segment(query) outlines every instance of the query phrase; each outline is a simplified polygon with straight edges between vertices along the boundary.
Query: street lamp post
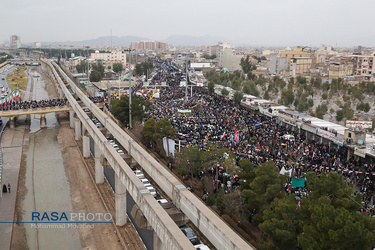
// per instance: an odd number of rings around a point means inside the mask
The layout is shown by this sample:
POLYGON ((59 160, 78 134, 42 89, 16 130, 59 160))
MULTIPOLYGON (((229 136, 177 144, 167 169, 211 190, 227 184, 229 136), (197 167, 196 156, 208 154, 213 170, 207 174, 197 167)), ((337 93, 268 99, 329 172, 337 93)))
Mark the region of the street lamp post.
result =
POLYGON ((128 75, 129 79, 129 127, 131 130, 132 126, 132 116, 131 112, 132 114, 131 105, 132 104, 131 97, 131 77, 132 73, 131 66, 131 51, 133 51, 133 50, 129 48, 130 49, 126 49, 123 51, 129 52, 129 71, 128 75))
POLYGON ((119 73, 119 86, 118 86, 119 88, 118 93, 119 91, 118 95, 119 99, 120 99, 120 89, 121 75, 121 70, 119 73))

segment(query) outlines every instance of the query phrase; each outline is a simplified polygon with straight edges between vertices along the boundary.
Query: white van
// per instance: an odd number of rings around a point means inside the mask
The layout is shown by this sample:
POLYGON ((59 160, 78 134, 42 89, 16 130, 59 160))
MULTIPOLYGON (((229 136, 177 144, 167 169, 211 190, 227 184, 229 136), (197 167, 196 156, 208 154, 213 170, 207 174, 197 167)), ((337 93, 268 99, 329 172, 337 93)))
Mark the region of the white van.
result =
POLYGON ((292 135, 288 134, 284 134, 282 137, 283 139, 291 141, 295 141, 295 137, 292 135))

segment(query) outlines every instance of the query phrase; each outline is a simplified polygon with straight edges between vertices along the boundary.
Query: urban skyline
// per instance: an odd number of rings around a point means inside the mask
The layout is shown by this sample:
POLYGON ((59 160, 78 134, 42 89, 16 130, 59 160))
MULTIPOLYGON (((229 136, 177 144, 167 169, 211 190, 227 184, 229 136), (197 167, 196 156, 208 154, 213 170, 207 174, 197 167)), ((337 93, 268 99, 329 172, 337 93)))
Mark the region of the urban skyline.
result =
POLYGON ((229 3, 222 1, 209 1, 201 2, 194 0, 187 2, 176 3, 172 1, 166 1, 162 3, 146 0, 129 4, 110 0, 103 6, 103 2, 82 0, 78 2, 70 0, 62 2, 38 0, 31 3, 22 0, 15 3, 10 1, 3 4, 3 10, 0 21, 5 24, 0 35, 0 42, 9 41, 9 37, 15 34, 22 37, 22 43, 43 42, 60 42, 85 40, 103 36, 136 36, 145 37, 151 40, 162 41, 173 35, 190 35, 196 37, 206 36, 223 38, 234 45, 265 46, 293 46, 297 45, 316 46, 323 44, 342 47, 350 47, 358 45, 371 46, 375 45, 375 35, 371 33, 366 23, 372 23, 372 15, 371 10, 375 7, 375 3, 368 0, 354 2, 346 0, 340 1, 335 0, 329 1, 316 0, 300 1, 295 0, 281 1, 272 0, 265 2, 247 1, 237 0, 229 3), (360 6, 367 6, 357 11, 360 6), (103 11, 108 6, 108 11, 103 11))

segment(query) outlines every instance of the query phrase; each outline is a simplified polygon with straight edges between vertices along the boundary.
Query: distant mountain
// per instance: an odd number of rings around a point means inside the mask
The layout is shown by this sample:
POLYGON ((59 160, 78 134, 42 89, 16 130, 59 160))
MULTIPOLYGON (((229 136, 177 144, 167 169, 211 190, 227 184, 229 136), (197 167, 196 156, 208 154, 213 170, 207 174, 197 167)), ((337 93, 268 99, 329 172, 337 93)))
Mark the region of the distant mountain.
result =
MULTIPOLYGON (((180 35, 173 35, 168 38, 160 41, 165 42, 173 46, 202 46, 213 45, 220 41, 230 42, 225 37, 207 36, 202 36, 180 35)), ((42 42, 43 46, 73 45, 76 46, 111 46, 111 36, 103 36, 95 39, 91 39, 79 41, 52 42, 42 42)), ((120 37, 116 36, 112 36, 112 46, 122 46, 129 45, 133 42, 137 42, 143 40, 149 41, 150 40, 154 40, 149 38, 136 36, 124 36, 120 37)))
MULTIPOLYGON (((121 36, 123 37, 112 36, 112 45, 115 46, 119 46, 130 45, 132 41, 133 42, 136 42, 142 40, 149 40, 148 38, 135 36, 121 36)), ((93 45, 106 45, 110 46, 111 44, 111 36, 105 36, 94 39, 81 41, 82 44, 93 45)))
POLYGON ((199 37, 188 35, 173 35, 168 38, 164 40, 162 40, 162 42, 166 42, 171 45, 176 46, 200 46, 213 45, 220 41, 225 41, 229 42, 225 37, 205 36, 197 36, 199 37))
MULTIPOLYGON (((80 41, 76 41, 56 42, 43 42, 43 46, 50 45, 54 46, 59 45, 71 45, 80 46, 78 45, 86 46, 84 45, 91 46, 110 46, 111 44, 111 36, 102 36, 104 37, 99 37, 95 39, 92 39, 80 41)), ((135 36, 121 36, 123 37, 112 36, 112 46, 121 46, 130 45, 132 41, 133 42, 136 42, 142 40, 149 40, 148 38, 135 36)))

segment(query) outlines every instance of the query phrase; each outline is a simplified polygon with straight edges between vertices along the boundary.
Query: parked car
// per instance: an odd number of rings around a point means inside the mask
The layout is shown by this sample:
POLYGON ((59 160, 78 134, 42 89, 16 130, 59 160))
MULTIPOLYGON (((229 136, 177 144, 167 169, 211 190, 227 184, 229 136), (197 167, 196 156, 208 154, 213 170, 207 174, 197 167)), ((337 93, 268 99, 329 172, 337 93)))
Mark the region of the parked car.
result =
POLYGON ((152 195, 155 197, 157 193, 155 189, 153 188, 155 187, 149 186, 146 187, 151 194, 152 195))
POLYGON ((123 150, 120 149, 116 151, 121 155, 125 155, 124 154, 123 150))
POLYGON ((210 250, 209 247, 203 244, 197 244, 199 245, 195 245, 194 247, 199 250, 210 250))
POLYGON ((168 200, 167 200, 163 198, 164 199, 160 199, 156 200, 159 202, 157 203, 165 204, 163 203, 168 203, 168 200))
POLYGON ((193 230, 189 227, 180 227, 181 231, 185 234, 192 244, 195 245, 200 244, 200 242, 198 238, 195 234, 193 230))
POLYGON ((142 179, 140 179, 143 184, 147 187, 147 186, 151 186, 151 184, 148 179, 144 178, 142 179))

